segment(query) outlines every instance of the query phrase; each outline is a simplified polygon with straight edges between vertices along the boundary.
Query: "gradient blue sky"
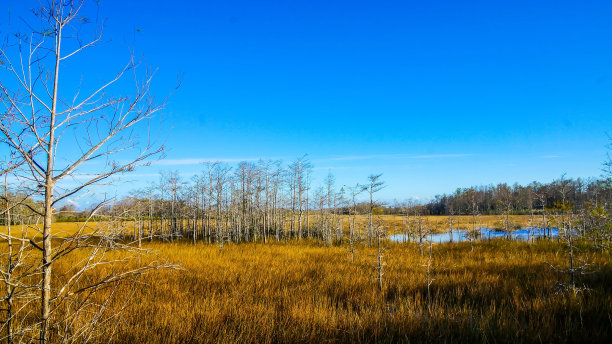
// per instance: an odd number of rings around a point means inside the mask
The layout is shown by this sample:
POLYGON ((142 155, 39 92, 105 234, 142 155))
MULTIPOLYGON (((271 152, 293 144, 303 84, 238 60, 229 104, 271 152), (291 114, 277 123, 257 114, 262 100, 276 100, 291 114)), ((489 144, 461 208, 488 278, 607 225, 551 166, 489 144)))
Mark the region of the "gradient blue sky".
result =
MULTIPOLYGON (((471 185, 505 182, 551 181, 566 172, 569 177, 598 177, 605 156, 606 132, 612 133, 612 1, 237 1, 134 1, 100 0, 100 16, 107 19, 104 36, 111 41, 71 64, 71 76, 74 80, 94 67, 95 73, 111 75, 126 61, 129 46, 145 56, 147 63, 159 68, 154 89, 161 97, 169 91, 179 73, 183 74, 183 85, 171 99, 164 117, 167 160, 136 172, 133 184, 120 186, 120 191, 138 186, 161 170, 180 170, 185 179, 200 170, 199 161, 221 158, 232 163, 245 159, 272 158, 288 161, 307 153, 315 167, 316 184, 331 170, 339 185, 365 181, 368 174, 381 172, 388 186, 380 195, 385 199, 425 198, 471 185)), ((23 15, 36 1, 1 1, 0 17, 23 15)))

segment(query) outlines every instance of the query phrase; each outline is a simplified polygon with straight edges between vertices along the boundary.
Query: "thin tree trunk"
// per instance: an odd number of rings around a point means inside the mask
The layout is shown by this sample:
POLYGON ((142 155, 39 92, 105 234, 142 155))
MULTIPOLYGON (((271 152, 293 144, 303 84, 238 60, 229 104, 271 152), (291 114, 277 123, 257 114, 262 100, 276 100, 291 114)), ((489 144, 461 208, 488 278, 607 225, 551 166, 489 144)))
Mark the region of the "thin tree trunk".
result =
POLYGON ((50 115, 48 144, 46 148, 47 152, 47 161, 45 175, 44 215, 43 228, 42 269, 41 308, 40 336, 39 340, 41 344, 46 343, 50 309, 51 269, 51 230, 53 210, 52 207, 54 187, 53 173, 55 142, 55 127, 58 91, 58 85, 62 30, 62 26, 58 24, 55 47, 55 65, 52 107, 50 115))

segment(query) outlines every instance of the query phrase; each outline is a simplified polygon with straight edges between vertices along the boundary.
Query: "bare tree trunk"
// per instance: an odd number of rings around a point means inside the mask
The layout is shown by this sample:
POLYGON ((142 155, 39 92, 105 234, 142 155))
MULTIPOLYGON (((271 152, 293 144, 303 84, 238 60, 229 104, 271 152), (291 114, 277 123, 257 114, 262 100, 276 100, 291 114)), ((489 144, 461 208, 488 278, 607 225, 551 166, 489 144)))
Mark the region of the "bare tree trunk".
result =
POLYGON ((376 234, 377 242, 377 248, 378 252, 377 257, 378 283, 379 290, 382 292, 383 290, 383 277, 384 273, 383 269, 384 265, 383 258, 383 251, 381 245, 381 240, 382 232, 381 234, 382 229, 377 229, 377 236, 376 234))
MULTIPOLYGON (((142 215, 139 207, 138 210, 138 248, 141 248, 142 242, 143 224, 142 219, 142 215)), ((139 206, 140 208, 140 205, 139 206)))
POLYGON ((469 238, 471 251, 473 251, 474 247, 473 246, 473 237, 475 234, 475 215, 473 212, 472 217, 472 233, 469 238))
POLYGON ((42 259, 41 313, 40 336, 39 340, 41 344, 46 343, 50 309, 51 269, 51 230, 53 211, 52 207, 54 187, 53 172, 55 145, 55 126, 57 106, 60 57, 62 32, 62 25, 56 24, 57 34, 55 38, 55 66, 52 103, 49 126, 49 136, 46 149, 47 159, 45 174, 45 183, 43 236, 42 259))
POLYGON ((7 180, 7 176, 5 173, 4 193, 6 205, 5 213, 7 236, 7 248, 8 252, 7 263, 7 272, 5 277, 6 279, 6 301, 7 305, 6 312, 6 335, 7 343, 12 344, 13 342, 12 330, 13 306, 13 293, 15 286, 10 281, 12 275, 13 267, 12 258, 13 254, 11 226, 11 205, 9 201, 9 197, 7 180))
MULTIPOLYGON (((45 191, 44 212, 43 235, 42 258, 42 277, 41 300, 41 308, 40 343, 45 343, 47 338, 48 323, 50 308, 51 270, 50 258, 52 249, 51 244, 52 207, 53 196, 53 181, 51 177, 52 163, 52 156, 49 154, 45 191)), ((49 146, 49 151, 51 152, 53 148, 52 142, 49 146)))
POLYGON ((351 255, 351 262, 354 262, 354 253, 353 230, 353 226, 349 221, 349 247, 351 255))
POLYGON ((433 244, 430 240, 429 245, 429 252, 426 273, 427 290, 427 294, 428 310, 431 310, 431 298, 430 287, 432 283, 432 280, 430 276, 431 275, 430 270, 431 270, 432 258, 432 248, 433 244))
POLYGON ((423 248, 423 238, 422 221, 420 213, 418 216, 418 225, 419 241, 419 245, 420 255, 422 256, 424 255, 423 248))
MULTIPOLYGON (((574 257, 573 250, 573 231, 570 223, 568 232, 569 238, 569 244, 570 276, 570 286, 572 290, 572 291, 576 292, 575 281, 574 257)), ((571 219, 569 222, 571 223, 571 219)))

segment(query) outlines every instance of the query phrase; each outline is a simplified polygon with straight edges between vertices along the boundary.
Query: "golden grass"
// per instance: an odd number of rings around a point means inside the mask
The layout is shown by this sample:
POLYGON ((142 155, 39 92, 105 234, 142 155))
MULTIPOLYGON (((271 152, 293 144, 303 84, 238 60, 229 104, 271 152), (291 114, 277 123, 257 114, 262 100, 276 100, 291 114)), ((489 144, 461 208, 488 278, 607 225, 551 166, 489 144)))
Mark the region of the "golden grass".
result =
MULTIPOLYGON (((143 241, 143 247, 157 253, 131 261, 119 268, 127 269, 156 260, 167 260, 181 265, 181 270, 158 270, 142 276, 138 284, 121 285, 108 314, 119 313, 120 306, 129 301, 120 321, 113 320, 116 331, 110 341, 117 343, 205 343, 384 342, 608 342, 612 337, 612 266, 609 253, 593 250, 589 244, 579 244, 576 251, 579 258, 589 262, 593 274, 578 277, 578 284, 590 288, 582 293, 558 293, 555 287, 558 282, 566 282, 568 277, 551 269, 546 263, 566 267, 568 259, 566 246, 556 241, 539 240, 532 244, 499 240, 476 242, 472 252, 469 243, 442 244, 433 246, 430 294, 428 299, 426 272, 427 257, 422 257, 416 244, 386 243, 384 290, 379 292, 375 278, 375 249, 359 245, 353 263, 346 246, 325 247, 308 240, 277 243, 226 244, 221 252, 217 246, 198 242, 195 246, 186 240, 169 243, 143 241)), ((61 282, 87 253, 78 252, 54 264, 54 278, 61 282)), ((53 229, 68 232, 78 226, 70 223, 57 223, 53 229)), ((398 216, 384 216, 389 228, 403 220, 398 216)), ((109 272, 107 268, 91 271, 90 281, 109 272)), ((108 297, 109 289, 99 293, 94 299, 102 301, 108 297)), ((483 217, 482 221, 499 221, 499 217, 483 217)), ((445 217, 430 217, 428 221, 445 221, 445 217)), ((105 343, 109 338, 96 339, 105 343)))
POLYGON ((581 256, 588 259, 597 273, 582 277, 578 282, 591 288, 587 293, 555 293, 555 283, 567 279, 549 268, 544 262, 565 266, 567 257, 563 245, 547 240, 531 245, 519 242, 491 241, 476 244, 473 253, 468 243, 435 245, 433 251, 431 299, 428 303, 425 270, 426 257, 422 257, 414 244, 390 244, 386 256, 385 290, 381 293, 374 282, 374 250, 361 246, 354 263, 344 247, 321 247, 312 243, 226 245, 221 253, 216 245, 177 243, 152 243, 147 245, 161 256, 182 265, 182 271, 157 271, 144 276, 137 287, 124 287, 122 296, 131 295, 132 299, 113 341, 119 343, 186 343, 373 342, 604 342, 611 338, 612 272, 608 253, 593 252, 586 246, 581 248, 581 256))
MULTIPOLYGON (((398 233, 402 232, 406 222, 406 217, 398 215, 376 215, 375 218, 381 221, 390 234, 398 233)), ((81 228, 84 222, 57 222, 53 224, 52 230, 54 236, 65 237, 72 235, 81 228)), ((423 223, 428 229, 439 232, 447 230, 449 225, 449 216, 422 216, 421 218, 423 223)), ((501 215, 483 215, 476 218, 476 227, 482 226, 486 228, 503 228, 503 221, 505 221, 505 217, 501 215)), ((28 237, 33 237, 39 234, 32 228, 36 227, 42 230, 42 222, 37 225, 33 224, 29 225, 12 225, 12 235, 20 237, 23 231, 27 230, 28 237)), ((470 229, 472 225, 472 216, 465 215, 453 216, 453 229, 470 229)), ((88 222, 85 232, 91 232, 95 230, 101 230, 105 231, 109 230, 109 226, 116 226, 118 223, 104 222, 92 222, 88 222)), ((520 227, 526 227, 531 225, 530 221, 531 217, 527 215, 510 215, 510 222, 520 227)), ((356 217, 356 224, 358 228, 365 228, 369 218, 363 214, 356 217)), ((120 224, 126 232, 132 233, 134 228, 134 223, 130 221, 125 221, 120 224)), ((349 216, 344 214, 342 218, 345 230, 348 230, 349 216)), ((541 216, 535 216, 533 220, 535 226, 541 226, 541 216)), ((317 221, 316 215, 310 215, 310 222, 311 226, 316 225, 317 221)), ((0 233, 6 233, 6 226, 0 226, 0 233)), ((411 216, 411 221, 414 221, 415 217, 411 216)), ((302 221, 306 226, 306 219, 302 221)), ((148 225, 147 220, 143 224, 148 225)))
MULTIPOLYGON (((473 220, 477 228, 481 226, 485 228, 504 228, 505 215, 485 215, 477 216, 473 219, 472 215, 458 215, 452 217, 453 225, 453 229, 471 229, 473 220)), ((392 233, 401 231, 405 225, 408 217, 400 215, 374 215, 375 220, 379 221, 392 233)), ((424 226, 433 231, 446 231, 449 226, 449 216, 443 216, 431 215, 429 216, 420 216, 421 220, 424 226)), ((509 215, 509 222, 515 226, 524 228, 532 225, 532 218, 528 215, 509 215)), ((368 222, 368 215, 357 215, 356 222, 357 227, 364 228, 368 222)), ((537 227, 542 226, 542 220, 541 216, 533 216, 533 225, 537 227)), ((349 215, 342 215, 342 217, 345 229, 348 229, 349 215)), ((310 215, 310 219, 311 225, 317 223, 317 215, 310 215)), ((413 222, 418 218, 414 216, 410 216, 410 221, 413 222)))
MULTIPOLYGON (((471 229, 473 221, 475 221, 475 227, 493 228, 500 229, 504 228, 505 215, 484 215, 473 217, 469 215, 452 216, 453 225, 453 229, 471 229)), ((435 216, 422 216, 421 219, 423 224, 430 230, 437 232, 446 231, 449 227, 449 216, 435 216)), ((392 233, 401 232, 405 226, 406 220, 406 216, 394 215, 377 215, 376 218, 380 218, 387 229, 392 233)), ((524 228, 532 225, 531 216, 527 215, 509 215, 509 222, 516 227, 524 228)), ((533 226, 539 227, 543 224, 541 216, 533 216, 533 226)), ((367 217, 361 216, 357 222, 363 226, 367 222, 367 217)), ((417 217, 411 216, 411 221, 414 221, 417 217)))
MULTIPOLYGON (((69 237, 80 231, 85 234, 101 231, 106 232, 113 230, 117 228, 116 223, 110 222, 97 222, 91 221, 86 223, 82 222, 56 222, 52 224, 52 234, 57 237, 69 237)), ((41 236, 43 225, 41 220, 38 224, 11 225, 11 235, 14 237, 21 237, 24 232, 29 239, 37 236, 41 236)), ((123 230, 128 231, 133 231, 133 222, 124 221, 122 225, 123 230)), ((7 233, 7 226, 0 226, 0 233, 5 234, 7 233)))

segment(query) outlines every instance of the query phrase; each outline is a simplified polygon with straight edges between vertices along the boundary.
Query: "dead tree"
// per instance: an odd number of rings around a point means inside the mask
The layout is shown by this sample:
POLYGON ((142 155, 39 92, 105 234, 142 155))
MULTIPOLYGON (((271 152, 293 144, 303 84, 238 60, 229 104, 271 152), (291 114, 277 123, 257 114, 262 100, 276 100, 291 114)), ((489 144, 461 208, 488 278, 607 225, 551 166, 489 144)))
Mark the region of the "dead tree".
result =
POLYGON ((561 292, 570 291, 575 294, 588 289, 586 286, 579 287, 577 284, 577 280, 578 276, 593 273, 589 271, 589 263, 578 258, 575 245, 576 235, 573 227, 574 221, 574 217, 572 213, 569 213, 565 223, 565 227, 562 232, 559 233, 559 240, 563 239, 567 244, 568 266, 564 267, 555 266, 547 262, 550 267, 559 274, 566 275, 569 280, 568 282, 558 282, 556 286, 557 291, 561 292))
MULTIPOLYGON (((85 272, 103 263, 95 258, 102 250, 91 250, 92 257, 72 273, 66 284, 59 285, 54 282, 52 267, 61 259, 78 249, 115 242, 118 238, 103 231, 89 232, 86 224, 106 202, 94 208, 84 225, 73 234, 53 232, 52 223, 54 209, 64 202, 83 196, 98 186, 112 181, 114 176, 131 171, 137 166, 159 155, 162 150, 149 136, 140 137, 135 133, 154 116, 163 109, 164 101, 156 105, 150 93, 153 73, 145 68, 144 72, 132 55, 121 70, 108 81, 97 86, 88 94, 81 94, 78 89, 73 95, 67 95, 62 84, 65 62, 100 43, 102 30, 97 24, 88 31, 86 25, 89 21, 84 14, 90 6, 84 0, 51 1, 33 10, 37 24, 27 25, 30 34, 18 34, 0 50, 1 65, 0 92, 9 121, 3 121, 0 125, 1 140, 12 148, 25 163, 19 173, 21 178, 30 182, 30 189, 40 197, 43 207, 38 213, 44 224, 34 227, 39 233, 27 241, 40 252, 40 310, 38 338, 32 339, 44 344, 49 339, 67 336, 60 325, 67 315, 58 311, 79 299, 76 294, 85 295, 103 286, 123 279, 130 274, 112 275, 94 283, 87 289, 74 289, 76 281, 80 281, 85 272), (134 77, 134 92, 130 95, 109 96, 114 91, 119 91, 130 74, 134 77), (133 154, 131 159, 112 159, 116 153, 129 151, 133 154), (100 161, 100 168, 94 172, 85 168, 84 163, 100 161), (67 145, 79 148, 73 155, 62 148, 67 145), (86 40, 87 31, 92 37, 86 40), (69 178, 73 184, 64 183, 69 178)), ((26 240, 14 236, 12 240, 26 240)), ((81 341, 83 337, 74 340, 81 341)))
POLYGON ((220 252, 223 248, 223 245, 227 238, 227 234, 226 227, 224 223, 224 213, 226 202, 227 184, 229 180, 230 167, 220 163, 215 165, 214 166, 212 172, 214 185, 215 201, 216 202, 215 207, 216 212, 215 219, 215 233, 220 252))
POLYGON ((499 202, 503 211, 504 218, 503 222, 504 226, 504 231, 509 238, 511 238, 511 232, 513 227, 510 221, 510 214, 512 211, 513 205, 512 192, 509 186, 505 184, 500 184, 497 188, 497 192, 499 195, 499 202))
POLYGON ((455 220, 454 215, 455 215, 455 211, 454 207, 450 206, 448 212, 448 226, 449 238, 449 242, 453 243, 453 225, 455 224, 455 220))
POLYGON ((384 268, 386 265, 384 258, 384 254, 386 250, 383 245, 383 241, 386 236, 386 232, 384 227, 380 221, 376 222, 374 234, 376 239, 377 250, 376 261, 376 265, 375 270, 377 274, 376 281, 377 279, 379 291, 383 292, 384 290, 383 275, 384 277, 384 268))
POLYGON ((356 241, 355 233, 356 228, 357 206, 357 198, 359 194, 363 191, 363 188, 358 184, 353 187, 348 187, 350 198, 351 206, 351 210, 350 217, 348 222, 349 228, 349 251, 351 255, 351 262, 354 262, 354 256, 356 251, 355 246, 355 239, 356 241))
POLYGON ((428 255, 427 262, 425 265, 426 271, 426 275, 427 297, 428 311, 431 311, 432 303, 431 290, 431 286, 434 280, 431 276, 432 274, 432 266, 433 258, 432 254, 433 242, 430 240, 428 240, 428 255))
POLYGON ((428 221, 425 219, 423 217, 425 210, 424 206, 414 206, 415 213, 413 226, 415 233, 414 233, 418 240, 418 244, 421 257, 424 255, 424 249, 423 251, 424 244, 429 233, 428 221))
POLYGON ((373 216, 375 208, 378 204, 374 198, 374 195, 385 187, 384 182, 381 180, 382 174, 378 174, 376 175, 372 174, 368 176, 368 183, 362 186, 363 190, 367 192, 369 196, 369 206, 368 229, 368 244, 370 247, 372 243, 373 227, 373 216))
POLYGON ((468 190, 470 204, 469 202, 469 210, 472 217, 472 221, 471 232, 467 233, 470 244, 471 252, 474 249, 473 244, 474 239, 480 235, 476 230, 476 216, 479 215, 479 210, 478 203, 476 199, 476 191, 472 188, 468 190))
POLYGON ((326 236, 327 238, 326 245, 331 246, 333 242, 333 237, 336 232, 335 228, 334 207, 335 193, 334 189, 335 179, 334 175, 329 171, 325 181, 326 195, 325 194, 326 204, 326 214, 327 218, 326 225, 326 236))
POLYGON ((307 184, 307 177, 308 171, 311 167, 311 165, 307 158, 307 154, 302 156, 289 165, 289 173, 291 180, 292 193, 294 200, 293 213, 297 207, 298 217, 297 222, 297 237, 301 239, 303 235, 304 215, 304 211, 308 208, 306 204, 307 196, 305 196, 308 187, 307 184))
MULTIPOLYGON (((0 233, 0 238, 6 239, 6 251, 2 251, 0 255, 4 264, 0 265, 0 280, 4 287, 5 296, 1 299, 4 306, 0 309, 3 313, 0 328, 0 340, 4 340, 8 343, 20 342, 36 330, 36 326, 30 325, 23 326, 19 320, 23 310, 28 304, 36 299, 33 286, 23 282, 35 276, 33 260, 36 259, 34 250, 27 243, 28 232, 22 223, 20 227, 21 235, 13 233, 13 226, 14 220, 12 215, 18 212, 18 207, 37 207, 28 203, 30 195, 26 194, 18 194, 15 190, 11 190, 8 181, 9 176, 12 176, 12 172, 23 165, 23 160, 17 159, 14 150, 10 150, 9 159, 0 163, 0 176, 4 180, 3 191, 0 197, 0 214, 3 218, 6 233, 0 233), (19 235, 21 240, 14 240, 14 235, 19 235)), ((26 222, 32 222, 31 218, 26 222)))
POLYGON ((536 192, 536 196, 541 206, 541 213, 542 219, 541 228, 544 232, 544 236, 548 236, 548 226, 546 217, 547 205, 547 196, 545 192, 541 186, 539 191, 536 192))

